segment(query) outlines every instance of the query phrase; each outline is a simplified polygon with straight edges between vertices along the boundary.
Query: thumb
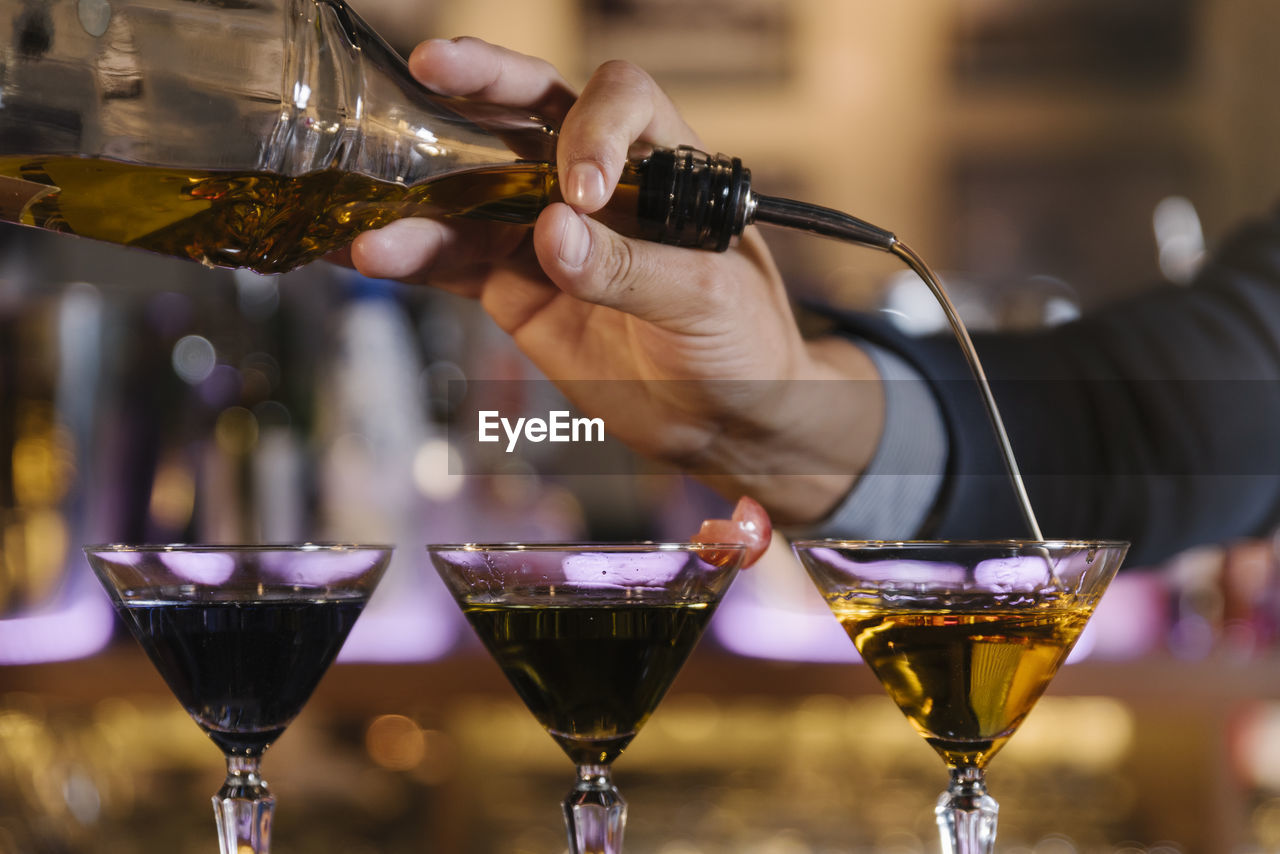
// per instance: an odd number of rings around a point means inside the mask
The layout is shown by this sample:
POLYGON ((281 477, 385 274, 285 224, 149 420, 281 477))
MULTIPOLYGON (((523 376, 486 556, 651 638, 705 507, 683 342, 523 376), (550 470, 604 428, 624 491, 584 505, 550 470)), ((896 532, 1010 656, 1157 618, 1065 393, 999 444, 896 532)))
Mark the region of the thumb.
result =
POLYGON ((588 216, 577 213, 567 204, 558 203, 546 207, 534 227, 533 246, 542 269, 560 290, 583 301, 620 310, 646 321, 670 327, 689 322, 715 304, 716 292, 724 286, 715 268, 720 256, 707 252, 701 252, 624 237, 588 216))

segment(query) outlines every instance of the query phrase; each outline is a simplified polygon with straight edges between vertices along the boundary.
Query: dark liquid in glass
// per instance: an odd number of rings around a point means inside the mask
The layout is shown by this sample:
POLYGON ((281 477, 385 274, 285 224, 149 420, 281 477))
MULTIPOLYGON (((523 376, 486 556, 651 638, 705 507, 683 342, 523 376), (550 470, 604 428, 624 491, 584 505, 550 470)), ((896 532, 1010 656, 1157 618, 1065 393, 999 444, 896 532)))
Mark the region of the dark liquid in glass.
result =
POLYGON ((234 755, 259 755, 283 732, 305 703, 338 652, 368 598, 354 595, 340 599, 300 600, 291 598, 195 602, 161 598, 144 601, 126 601, 119 611, 183 706, 224 752, 234 755))
POLYGON ((465 604, 468 619, 530 710, 576 765, 609 764, 623 751, 660 701, 700 637, 714 609, 708 604, 595 603, 585 606, 486 604, 465 604))

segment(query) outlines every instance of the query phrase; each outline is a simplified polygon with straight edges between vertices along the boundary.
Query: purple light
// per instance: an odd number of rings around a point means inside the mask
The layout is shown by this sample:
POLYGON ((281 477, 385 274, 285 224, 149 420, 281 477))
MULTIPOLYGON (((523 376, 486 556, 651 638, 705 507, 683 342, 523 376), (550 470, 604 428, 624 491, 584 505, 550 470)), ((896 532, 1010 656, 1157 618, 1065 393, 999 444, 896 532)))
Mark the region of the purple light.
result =
POLYGON ((99 589, 86 585, 78 585, 62 606, 37 614, 0 621, 0 664, 32 664, 70 660, 90 656, 100 651, 109 643, 114 627, 113 607, 99 589))
POLYGON ((242 384, 239 372, 232 366, 220 364, 214 367, 198 386, 199 397, 210 408, 217 409, 227 406, 234 402, 239 396, 242 384))
POLYGON ((338 656, 340 662, 370 662, 379 663, 428 661, 440 658, 452 649, 460 634, 460 616, 456 605, 441 592, 418 590, 407 594, 398 592, 393 598, 376 596, 358 620, 338 656))
POLYGON ((1154 652, 1162 642, 1170 622, 1168 581, 1158 573, 1133 572, 1117 575, 1102 598, 1067 663, 1074 663, 1089 658, 1114 661, 1132 660, 1154 652))
POLYGON ((220 553, 174 551, 160 553, 157 558, 177 577, 197 584, 208 585, 219 585, 225 583, 235 571, 235 560, 232 555, 220 553))
POLYGON ((264 552, 261 557, 263 568, 271 575, 286 583, 302 585, 326 585, 357 576, 369 569, 379 557, 374 552, 357 550, 327 550, 321 547, 314 549, 292 551, 264 552))
POLYGON ((847 571, 850 578, 874 581, 897 581, 903 587, 918 584, 931 585, 960 586, 967 578, 966 570, 961 565, 922 560, 918 561, 892 559, 868 562, 857 561, 844 557, 837 549, 817 548, 810 553, 821 564, 847 571))
POLYGON ((1048 572, 1051 567, 1046 556, 1038 555, 1020 555, 991 559, 980 562, 974 569, 974 581, 980 588, 1003 592, 1008 592, 1016 590, 1029 591, 1039 590, 1052 581, 1048 572))
POLYGON ((138 551, 121 550, 117 551, 112 550, 109 557, 104 553, 103 560, 116 565, 129 566, 138 566, 143 562, 144 556, 142 552, 138 551))
POLYGON ((586 553, 569 555, 563 560, 562 569, 565 581, 580 587, 658 587, 677 577, 688 561, 688 553, 674 551, 654 551, 635 553, 586 553))
MULTIPOLYGON (((415 563, 417 556, 404 550, 394 554, 383 578, 347 639, 338 657, 339 662, 418 662, 439 659, 452 650, 462 633, 465 623, 462 613, 435 572, 425 571, 415 563)), ((459 550, 450 553, 450 558, 470 565, 477 556, 483 565, 483 555, 459 550)))
POLYGON ((813 589, 813 605, 805 609, 806 603, 797 603, 798 607, 786 608, 759 601, 749 584, 739 584, 729 590, 711 626, 711 632, 719 643, 729 651, 744 656, 777 660, 828 663, 848 663, 861 661, 852 642, 830 610, 813 589))

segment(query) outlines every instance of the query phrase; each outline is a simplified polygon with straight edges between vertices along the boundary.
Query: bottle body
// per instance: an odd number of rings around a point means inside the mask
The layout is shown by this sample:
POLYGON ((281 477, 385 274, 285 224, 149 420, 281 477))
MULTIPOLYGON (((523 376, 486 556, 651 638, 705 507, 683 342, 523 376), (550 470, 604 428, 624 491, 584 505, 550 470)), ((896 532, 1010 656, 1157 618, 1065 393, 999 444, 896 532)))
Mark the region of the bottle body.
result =
MULTIPOLYGON (((341 0, 261 0, 232 7, 172 0, 0 0, 0 38, 14 47, 0 67, 0 219, 187 258, 212 266, 247 267, 267 274, 287 271, 343 247, 361 232, 407 216, 462 217, 528 225, 559 194, 553 166, 557 131, 533 115, 437 95, 417 84, 400 58, 341 0)), ((684 149, 630 164, 602 219, 625 233, 653 240, 724 250, 745 225, 748 175, 739 162, 684 149)))
POLYGON ((547 204, 555 134, 535 118, 438 97, 415 84, 400 59, 342 3, 325 0, 273 0, 231 8, 172 0, 51 0, 35 5, 20 0, 0 0, 0 29, 11 28, 4 42, 14 46, 0 73, 0 218, 189 258, 211 265, 248 267, 264 272, 283 272, 341 246, 361 231, 402 216, 494 211, 500 219, 521 220, 509 210, 547 204), (474 177, 427 188, 465 172, 474 177))

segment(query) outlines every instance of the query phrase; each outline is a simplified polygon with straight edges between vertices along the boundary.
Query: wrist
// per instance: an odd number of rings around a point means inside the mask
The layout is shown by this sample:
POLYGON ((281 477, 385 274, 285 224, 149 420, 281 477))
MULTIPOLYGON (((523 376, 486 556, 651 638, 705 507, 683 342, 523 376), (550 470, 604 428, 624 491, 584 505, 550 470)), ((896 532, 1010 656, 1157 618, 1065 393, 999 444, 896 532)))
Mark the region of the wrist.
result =
POLYGON ((876 452, 884 422, 884 396, 876 366, 865 352, 846 339, 833 337, 807 342, 774 393, 760 398, 769 402, 759 405, 732 424, 725 424, 692 468, 704 482, 731 499, 746 493, 761 502, 778 525, 804 525, 823 519, 844 498, 876 452))

